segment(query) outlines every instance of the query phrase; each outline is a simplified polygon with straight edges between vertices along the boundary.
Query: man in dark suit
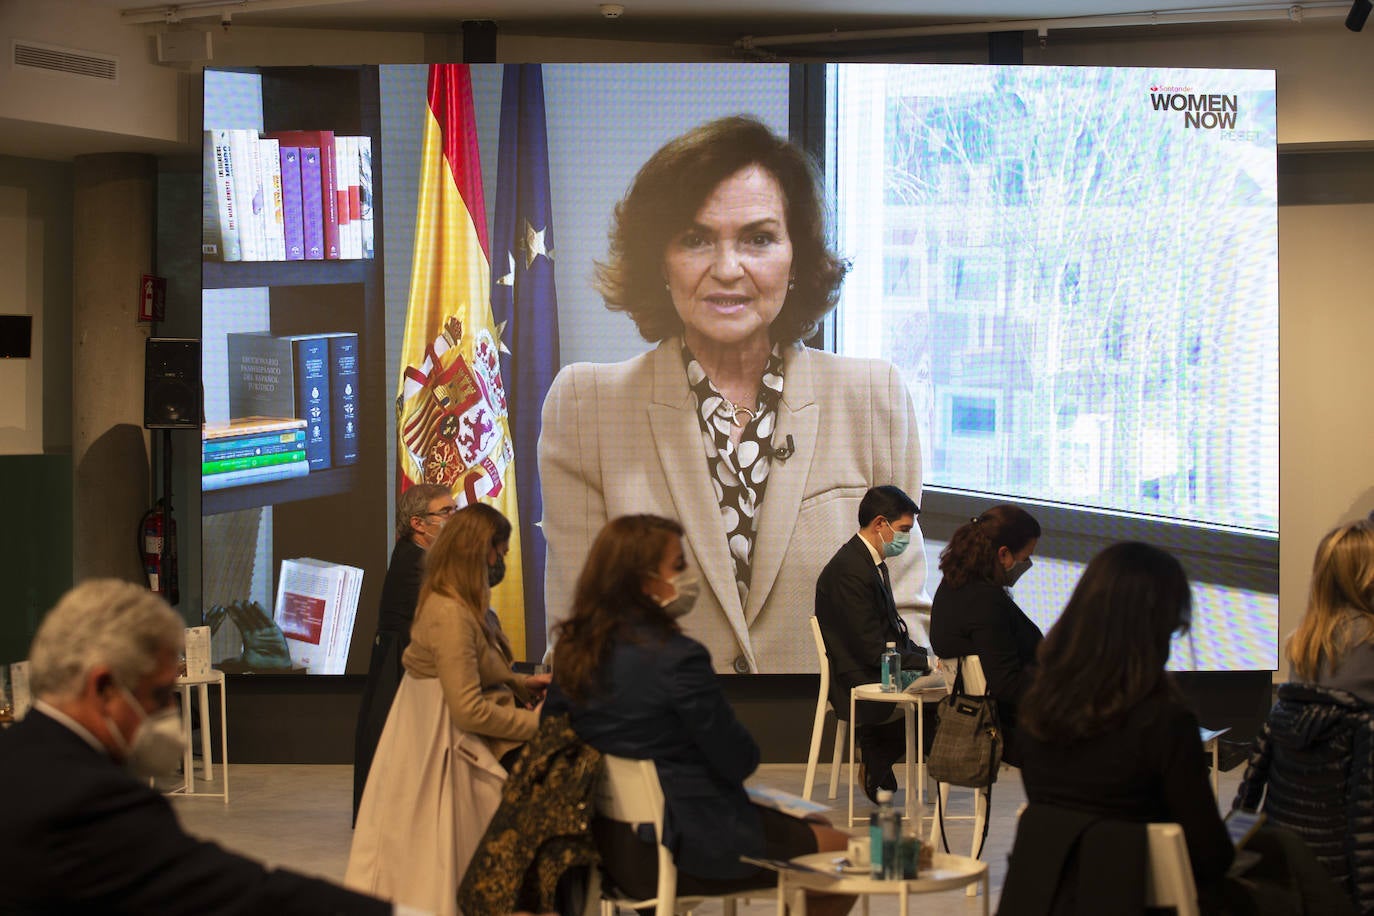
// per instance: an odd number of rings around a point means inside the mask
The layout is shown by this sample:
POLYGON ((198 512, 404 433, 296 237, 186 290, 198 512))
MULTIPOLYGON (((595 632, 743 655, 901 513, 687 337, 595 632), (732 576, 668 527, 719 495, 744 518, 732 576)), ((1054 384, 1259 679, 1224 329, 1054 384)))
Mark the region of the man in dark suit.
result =
MULTIPOLYGON (((920 509, 906 493, 894 486, 871 487, 860 502, 858 513, 859 531, 834 554, 817 579, 815 609, 831 666, 831 702, 838 715, 848 715, 850 688, 880 680, 880 659, 887 642, 894 642, 904 671, 929 672, 928 650, 913 641, 904 620, 898 614, 886 561, 904 552, 920 509)), ((863 702, 857 705, 855 738, 865 765, 864 789, 873 801, 879 788, 896 790, 892 767, 905 753, 904 721, 897 706, 863 702)), ((926 727, 927 735, 933 735, 934 727, 926 727)))
POLYGON ((185 623, 159 597, 140 586, 117 580, 89 580, 66 594, 46 617, 35 638, 30 655, 30 682, 36 701, 25 719, 0 735, 0 783, 6 799, 0 807, 0 912, 28 914, 89 913, 153 914, 277 914, 281 916, 390 914, 392 905, 285 869, 274 870, 184 833, 165 797, 148 786, 146 776, 174 768, 181 755, 180 725, 174 701, 177 661, 185 623))
POLYGON ((355 739, 353 818, 355 822, 375 751, 404 672, 401 659, 410 639, 410 629, 417 607, 422 582, 425 553, 457 506, 449 487, 439 484, 418 484, 407 489, 397 500, 395 527, 397 540, 391 556, 379 605, 378 625, 371 652, 368 673, 360 704, 355 739))

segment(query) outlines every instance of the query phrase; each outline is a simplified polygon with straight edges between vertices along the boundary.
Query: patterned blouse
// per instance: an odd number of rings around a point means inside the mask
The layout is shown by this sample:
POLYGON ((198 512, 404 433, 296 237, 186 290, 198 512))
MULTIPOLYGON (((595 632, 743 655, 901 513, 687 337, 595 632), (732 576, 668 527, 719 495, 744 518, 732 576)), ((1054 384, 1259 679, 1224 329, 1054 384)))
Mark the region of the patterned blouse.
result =
POLYGON ((777 419, 777 407, 783 388, 783 361, 779 344, 774 345, 761 380, 758 403, 751 419, 746 420, 739 444, 731 443, 730 434, 735 419, 734 406, 715 387, 684 342, 683 356, 690 388, 695 399, 709 471, 719 505, 726 539, 733 562, 741 606, 746 604, 750 582, 758 513, 761 507, 771 466, 773 449, 771 442, 777 419))

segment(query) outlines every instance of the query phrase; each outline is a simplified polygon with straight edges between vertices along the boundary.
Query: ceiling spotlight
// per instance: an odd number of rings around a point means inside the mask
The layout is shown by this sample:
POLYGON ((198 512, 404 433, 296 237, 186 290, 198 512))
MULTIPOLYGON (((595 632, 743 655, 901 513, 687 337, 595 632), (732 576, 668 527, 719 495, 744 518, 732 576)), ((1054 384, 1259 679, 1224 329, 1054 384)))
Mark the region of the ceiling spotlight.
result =
POLYGON ((1346 28, 1356 33, 1361 31, 1369 17, 1374 4, 1371 0, 1355 0, 1345 21, 1346 28))
MULTIPOLYGON (((612 20, 620 18, 624 13, 624 5, 609 3, 599 4, 598 8, 600 13, 604 18, 612 20)), ((1364 0, 1367 4, 1370 0, 1364 0)))

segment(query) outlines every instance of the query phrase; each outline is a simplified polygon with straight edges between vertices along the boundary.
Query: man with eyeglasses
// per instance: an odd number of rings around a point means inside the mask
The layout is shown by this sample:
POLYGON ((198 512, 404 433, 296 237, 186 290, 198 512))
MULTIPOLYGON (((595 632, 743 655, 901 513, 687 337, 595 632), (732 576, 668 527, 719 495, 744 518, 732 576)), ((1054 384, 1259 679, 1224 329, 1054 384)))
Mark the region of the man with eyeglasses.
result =
POLYGON ((30 651, 31 685, 37 702, 22 721, 0 735, 0 904, 2 914, 117 913, 161 916, 260 913, 282 916, 391 914, 393 905, 286 869, 273 869, 186 834, 164 796, 148 785, 147 776, 173 771, 182 754, 181 725, 173 697, 185 622, 160 598, 143 587, 111 578, 84 582, 64 595, 40 626, 30 651))
POLYGON ((452 493, 445 485, 420 483, 405 490, 396 501, 396 540, 380 598, 377 631, 373 641, 367 680, 361 702, 355 739, 353 815, 355 820, 373 755, 404 671, 401 659, 410 638, 410 630, 421 588, 425 553, 457 507, 452 493))

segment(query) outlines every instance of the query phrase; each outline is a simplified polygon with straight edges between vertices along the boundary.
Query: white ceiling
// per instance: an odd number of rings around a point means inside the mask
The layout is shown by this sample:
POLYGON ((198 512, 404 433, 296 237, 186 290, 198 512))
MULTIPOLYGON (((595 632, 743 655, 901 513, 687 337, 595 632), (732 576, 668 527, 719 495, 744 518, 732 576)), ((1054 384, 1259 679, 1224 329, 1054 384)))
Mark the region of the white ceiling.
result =
MULTIPOLYGON (((1285 15, 1291 4, 1245 0, 863 0, 623 0, 624 14, 612 21, 602 17, 597 0, 237 0, 182 0, 180 6, 187 19, 209 6, 216 20, 222 7, 233 7, 232 22, 242 25, 435 32, 455 32, 463 20, 493 20, 500 32, 617 39, 685 41, 730 44, 743 35, 769 35, 966 23, 994 28, 997 21, 1156 13, 1164 15, 1186 11, 1222 11, 1224 16, 1253 11, 1262 15, 1285 15)), ((165 10, 166 5, 130 0, 88 0, 89 4, 117 10, 165 10)), ((1319 0, 1301 5, 1305 10, 1344 15, 1349 0, 1319 0)))

